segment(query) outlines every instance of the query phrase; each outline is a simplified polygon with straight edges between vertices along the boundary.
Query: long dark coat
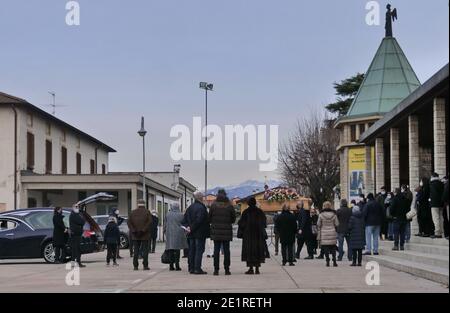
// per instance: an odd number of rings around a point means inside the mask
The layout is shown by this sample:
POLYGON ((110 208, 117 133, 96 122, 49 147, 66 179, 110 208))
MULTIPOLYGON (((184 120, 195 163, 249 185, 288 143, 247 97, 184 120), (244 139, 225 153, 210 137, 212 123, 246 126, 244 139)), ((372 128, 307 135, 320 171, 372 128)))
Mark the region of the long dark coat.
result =
POLYGON ((190 227, 191 231, 188 236, 188 238, 195 239, 205 239, 210 237, 210 229, 208 212, 206 206, 201 202, 195 199, 195 202, 188 207, 184 215, 184 218, 182 222, 182 225, 190 227))
POLYGON ((83 229, 85 222, 84 218, 82 217, 81 213, 76 213, 72 211, 69 217, 69 221, 70 231, 71 235, 75 237, 81 237, 83 233, 83 229))
POLYGON ((150 226, 150 235, 151 239, 157 239, 158 235, 158 231, 159 219, 156 215, 152 215, 152 222, 150 226))
POLYGON ((152 221, 152 217, 149 211, 145 207, 141 207, 132 211, 127 221, 131 236, 132 240, 147 241, 150 239, 150 228, 152 221))
POLYGON ((280 242, 283 244, 291 245, 295 243, 295 238, 297 230, 297 224, 295 215, 286 210, 279 215, 279 216, 276 221, 276 224, 279 231, 280 237, 280 242))
POLYGON ((349 244, 351 249, 364 249, 365 247, 365 228, 364 219, 362 214, 360 210, 357 212, 353 213, 349 221, 348 226, 349 236, 350 234, 349 244))
POLYGON ((211 206, 209 213, 209 218, 211 225, 211 240, 216 241, 233 241, 233 231, 232 226, 236 220, 235 211, 233 206, 230 202, 228 198, 224 197, 219 197, 211 206))
POLYGON ((246 210, 244 211, 239 222, 239 228, 238 233, 242 234, 242 261, 251 264, 257 264, 264 263, 266 256, 265 252, 266 236, 265 229, 267 225, 266 222, 266 217, 262 210, 255 206, 251 206, 246 210))
POLYGON ((430 206, 433 207, 439 207, 439 208, 443 207, 443 198, 442 198, 444 191, 444 184, 438 179, 440 178, 432 177, 430 181, 430 206))
POLYGON ((309 210, 302 208, 299 213, 297 222, 298 224, 298 230, 302 230, 301 235, 298 236, 301 238, 309 239, 313 236, 312 231, 312 218, 309 210))
POLYGON ((56 246, 61 246, 65 245, 66 241, 66 232, 65 234, 66 227, 63 220, 64 220, 64 215, 59 213, 55 213, 53 217, 53 227, 54 225, 53 234, 53 245, 56 246))

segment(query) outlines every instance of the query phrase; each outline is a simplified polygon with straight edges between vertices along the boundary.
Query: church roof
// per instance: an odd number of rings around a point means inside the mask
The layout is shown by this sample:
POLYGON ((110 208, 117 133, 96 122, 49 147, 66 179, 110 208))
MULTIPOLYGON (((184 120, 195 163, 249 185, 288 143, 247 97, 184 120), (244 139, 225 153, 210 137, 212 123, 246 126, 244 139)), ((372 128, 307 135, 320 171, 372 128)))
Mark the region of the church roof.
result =
POLYGON ((405 98, 420 86, 420 82, 400 46, 394 37, 385 37, 382 42, 367 72, 360 88, 349 110, 345 119, 348 118, 378 115, 382 115, 390 111, 405 98))

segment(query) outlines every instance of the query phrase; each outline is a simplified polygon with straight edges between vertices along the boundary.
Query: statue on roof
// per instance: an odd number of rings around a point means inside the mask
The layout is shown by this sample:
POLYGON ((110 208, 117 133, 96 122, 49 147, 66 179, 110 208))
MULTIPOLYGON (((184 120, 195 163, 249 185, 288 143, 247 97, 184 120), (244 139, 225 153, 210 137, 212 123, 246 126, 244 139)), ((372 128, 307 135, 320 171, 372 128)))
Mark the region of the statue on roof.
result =
POLYGON ((397 13, 397 9, 395 7, 392 11, 391 9, 391 5, 389 4, 387 5, 386 20, 386 27, 385 25, 386 33, 386 37, 393 37, 393 32, 392 23, 397 19, 398 19, 397 13))

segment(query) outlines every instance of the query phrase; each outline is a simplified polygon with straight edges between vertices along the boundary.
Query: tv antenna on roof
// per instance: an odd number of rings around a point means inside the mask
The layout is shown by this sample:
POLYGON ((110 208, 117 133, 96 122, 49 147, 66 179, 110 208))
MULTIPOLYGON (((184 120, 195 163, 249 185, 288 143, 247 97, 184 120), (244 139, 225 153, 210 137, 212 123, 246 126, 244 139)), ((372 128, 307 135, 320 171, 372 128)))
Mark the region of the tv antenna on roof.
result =
POLYGON ((52 104, 49 104, 47 105, 52 107, 52 115, 56 115, 56 108, 59 107, 63 107, 66 105, 60 105, 56 104, 56 93, 51 91, 47 92, 52 96, 52 104))

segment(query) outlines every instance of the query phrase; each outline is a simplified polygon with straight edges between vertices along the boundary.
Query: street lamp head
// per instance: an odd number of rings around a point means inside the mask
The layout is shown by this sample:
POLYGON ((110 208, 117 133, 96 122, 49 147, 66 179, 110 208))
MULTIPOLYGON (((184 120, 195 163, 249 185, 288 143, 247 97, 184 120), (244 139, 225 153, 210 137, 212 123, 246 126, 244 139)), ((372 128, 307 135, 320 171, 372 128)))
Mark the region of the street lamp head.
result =
POLYGON ((205 82, 200 82, 199 86, 200 88, 208 91, 212 91, 213 89, 213 84, 212 84, 205 82))
POLYGON ((141 128, 138 132, 138 134, 142 137, 144 137, 145 136, 147 132, 144 127, 144 117, 142 117, 141 120, 141 128))

